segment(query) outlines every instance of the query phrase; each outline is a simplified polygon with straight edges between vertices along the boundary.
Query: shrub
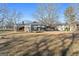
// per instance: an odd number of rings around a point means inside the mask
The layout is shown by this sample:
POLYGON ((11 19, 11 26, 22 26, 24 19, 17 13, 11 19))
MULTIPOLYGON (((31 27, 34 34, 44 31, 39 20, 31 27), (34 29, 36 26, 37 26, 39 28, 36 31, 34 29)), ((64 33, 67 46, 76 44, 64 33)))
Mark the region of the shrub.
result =
POLYGON ((71 30, 67 27, 63 30, 65 31, 69 31, 71 30))

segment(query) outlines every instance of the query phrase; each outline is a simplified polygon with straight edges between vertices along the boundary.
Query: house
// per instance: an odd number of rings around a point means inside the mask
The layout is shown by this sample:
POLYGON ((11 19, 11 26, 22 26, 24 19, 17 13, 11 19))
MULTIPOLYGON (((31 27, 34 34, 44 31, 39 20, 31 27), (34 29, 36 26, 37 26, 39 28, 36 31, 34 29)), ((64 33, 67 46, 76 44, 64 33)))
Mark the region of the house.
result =
POLYGON ((59 31, 79 31, 79 23, 74 23, 76 24, 69 24, 71 25, 65 24, 58 24, 57 27, 59 31))
POLYGON ((61 24, 57 24, 57 27, 58 31, 69 31, 66 29, 70 29, 68 25, 63 23, 61 24))
POLYGON ((25 24, 16 24, 16 31, 22 31, 27 32, 40 31, 44 31, 46 27, 46 26, 37 22, 31 22, 33 23, 25 24))
POLYGON ((64 28, 69 28, 67 24, 57 24, 56 26, 52 26, 52 27, 41 24, 37 22, 31 22, 33 23, 23 24, 16 24, 16 31, 22 31, 27 32, 40 31, 64 31, 66 29, 64 28))
POLYGON ((17 32, 18 31, 30 32, 37 31, 74 31, 79 30, 79 24, 75 25, 77 26, 76 30, 75 27, 70 25, 69 27, 69 25, 64 23, 58 24, 56 26, 52 26, 52 27, 41 24, 38 22, 33 22, 31 23, 26 24, 24 23, 20 24, 16 24, 15 28, 17 32))

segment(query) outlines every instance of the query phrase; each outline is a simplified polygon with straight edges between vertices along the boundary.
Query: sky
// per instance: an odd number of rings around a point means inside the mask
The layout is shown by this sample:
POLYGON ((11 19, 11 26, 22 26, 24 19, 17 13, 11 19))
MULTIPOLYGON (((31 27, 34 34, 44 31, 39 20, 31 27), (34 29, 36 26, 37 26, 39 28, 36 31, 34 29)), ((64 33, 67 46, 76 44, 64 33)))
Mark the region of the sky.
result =
MULTIPOLYGON (((35 19, 34 20, 33 15, 37 9, 37 8, 39 4, 37 3, 9 3, 5 4, 7 5, 9 9, 15 10, 19 12, 21 12, 23 17, 21 21, 25 20, 26 21, 34 21, 35 19)), ((62 23, 64 20, 64 14, 63 16, 64 11, 68 6, 68 4, 66 3, 58 3, 60 4, 55 4, 57 8, 58 6, 59 14, 59 19, 62 23)))

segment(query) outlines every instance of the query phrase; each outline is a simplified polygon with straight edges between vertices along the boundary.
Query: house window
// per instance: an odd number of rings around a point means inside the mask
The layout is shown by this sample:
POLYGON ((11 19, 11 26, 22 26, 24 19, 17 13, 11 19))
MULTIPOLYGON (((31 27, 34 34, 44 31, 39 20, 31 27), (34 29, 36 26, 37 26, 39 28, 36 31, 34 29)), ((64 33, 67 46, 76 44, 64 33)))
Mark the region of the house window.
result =
POLYGON ((37 30, 37 26, 34 26, 33 29, 36 30, 37 30))

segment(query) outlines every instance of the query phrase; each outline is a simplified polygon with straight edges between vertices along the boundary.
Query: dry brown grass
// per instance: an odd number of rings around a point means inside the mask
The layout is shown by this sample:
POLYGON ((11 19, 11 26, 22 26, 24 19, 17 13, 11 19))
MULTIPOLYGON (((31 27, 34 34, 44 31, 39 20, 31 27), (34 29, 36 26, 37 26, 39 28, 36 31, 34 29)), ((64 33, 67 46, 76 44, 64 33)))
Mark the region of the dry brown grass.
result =
POLYGON ((18 56, 22 55, 20 56, 25 55, 23 56, 27 55, 31 56, 32 55, 37 56, 35 55, 44 56, 45 55, 49 56, 53 55, 51 56, 56 55, 64 55, 62 56, 69 55, 79 55, 79 39, 78 41, 79 37, 79 33, 78 32, 74 34, 74 38, 72 32, 48 32, 36 33, 32 33, 18 32, 7 32, 5 33, 0 34, 0 55, 13 55, 11 56, 16 55, 20 55, 18 56))

